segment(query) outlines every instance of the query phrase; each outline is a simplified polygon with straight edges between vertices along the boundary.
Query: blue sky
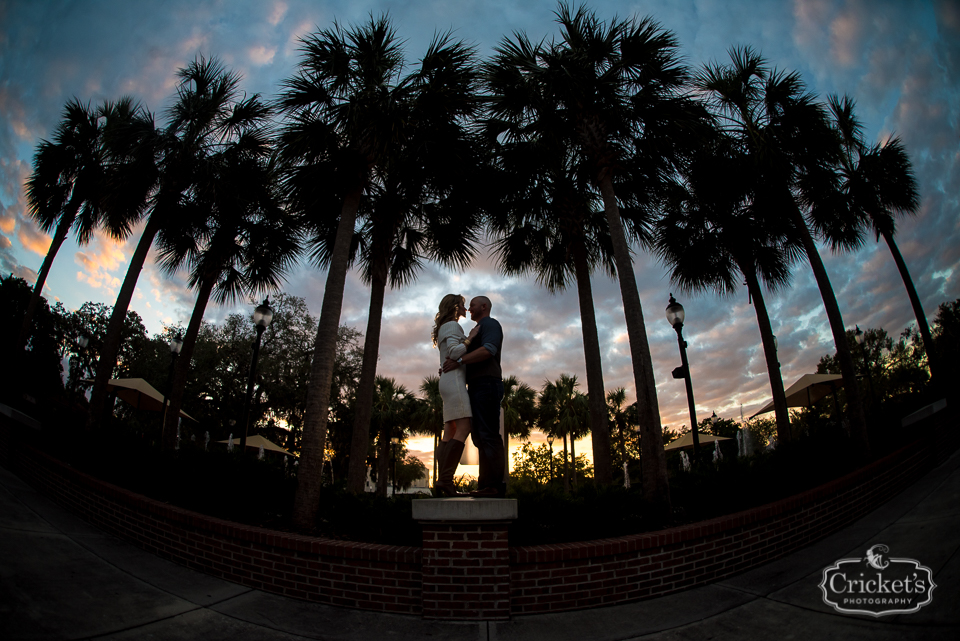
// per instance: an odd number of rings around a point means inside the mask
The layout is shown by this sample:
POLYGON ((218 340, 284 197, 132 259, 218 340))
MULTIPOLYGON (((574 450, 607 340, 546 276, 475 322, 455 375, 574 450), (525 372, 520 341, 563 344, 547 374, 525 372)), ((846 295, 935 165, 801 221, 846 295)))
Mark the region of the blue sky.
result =
MULTIPOLYGON (((298 62, 298 38, 337 21, 351 25, 386 10, 406 45, 407 60, 414 65, 435 32, 450 30, 486 55, 505 36, 520 30, 535 39, 556 34, 553 0, 343 1, 169 1, 165 2, 0 0, 0 272, 34 280, 50 240, 27 217, 23 188, 37 143, 52 134, 64 103, 73 96, 95 103, 130 93, 162 117, 174 93, 176 71, 199 55, 216 56, 243 76, 244 90, 271 95, 298 62)), ((609 2, 595 0, 587 5, 603 18, 650 15, 676 34, 688 65, 726 60, 729 48, 747 44, 761 51, 774 67, 797 71, 819 96, 844 92, 855 99, 869 140, 900 134, 913 161, 923 199, 920 215, 900 223, 897 238, 931 321, 939 303, 960 297, 960 208, 960 3, 955 1, 815 0, 776 1, 696 0, 609 2)), ((412 287, 387 293, 379 371, 415 390, 439 360, 428 339, 436 303, 447 292, 488 295, 506 331, 504 369, 535 387, 565 371, 585 379, 576 291, 550 295, 529 278, 502 278, 486 252, 462 275, 428 265, 412 287)), ((732 297, 679 297, 688 312, 685 328, 699 416, 738 417, 760 407, 770 397, 755 317, 744 290, 732 297)), ((856 254, 834 255, 822 249, 847 327, 882 327, 895 336, 912 321, 912 311, 887 248, 870 241, 856 254)), ((767 298, 786 385, 814 370, 819 357, 834 350, 820 296, 806 264, 796 267, 792 287, 767 298)), ((113 304, 137 235, 122 245, 100 236, 82 248, 70 237, 61 250, 48 281, 46 295, 73 310, 87 300, 113 304)), ((675 335, 662 314, 672 288, 662 265, 640 252, 634 263, 653 356, 663 425, 675 427, 688 423, 683 383, 669 376, 679 361, 675 335)), ((614 281, 598 275, 593 281, 607 390, 624 385, 632 397, 632 377, 618 287, 614 281)), ((132 305, 153 333, 164 323, 186 322, 193 304, 182 275, 169 280, 150 263, 142 273, 132 305)), ((305 264, 291 274, 285 292, 305 297, 314 315, 319 313, 325 276, 305 264)), ((341 321, 365 331, 368 291, 350 274, 341 321)), ((206 318, 215 323, 237 308, 210 307, 206 318)))

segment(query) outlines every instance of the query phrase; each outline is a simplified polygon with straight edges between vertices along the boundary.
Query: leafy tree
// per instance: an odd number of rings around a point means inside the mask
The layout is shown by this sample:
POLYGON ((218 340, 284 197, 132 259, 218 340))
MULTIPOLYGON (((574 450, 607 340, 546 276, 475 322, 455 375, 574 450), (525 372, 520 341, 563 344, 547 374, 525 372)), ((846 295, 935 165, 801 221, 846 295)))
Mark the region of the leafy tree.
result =
POLYGON ((410 488, 413 483, 420 479, 427 477, 427 468, 419 458, 405 453, 398 462, 396 468, 396 476, 395 483, 400 489, 405 491, 410 488))
POLYGON ((950 302, 946 302, 939 305, 937 315, 934 320, 934 327, 933 334, 936 346, 942 362, 948 366, 948 373, 952 375, 954 381, 960 379, 960 331, 960 299, 950 302))
MULTIPOLYGON (((539 485, 548 485, 551 480, 551 470, 560 469, 564 465, 562 453, 558 452, 553 456, 553 463, 551 467, 550 452, 547 444, 542 443, 535 447, 532 443, 523 443, 518 451, 513 453, 514 463, 513 477, 516 483, 522 486, 532 483, 539 485)), ((585 455, 581 454, 574 461, 572 465, 576 477, 585 480, 593 476, 593 468, 585 455)))
MULTIPOLYGON (((55 397, 61 390, 60 361, 64 353, 60 350, 62 330, 58 310, 50 308, 45 298, 41 297, 36 307, 26 351, 21 354, 20 367, 15 368, 11 362, 4 362, 3 373, 4 384, 0 393, 3 402, 30 414, 43 409, 43 402, 55 397)), ((17 327, 32 298, 31 288, 26 281, 12 275, 0 279, 0 320, 6 321, 8 327, 17 327)))

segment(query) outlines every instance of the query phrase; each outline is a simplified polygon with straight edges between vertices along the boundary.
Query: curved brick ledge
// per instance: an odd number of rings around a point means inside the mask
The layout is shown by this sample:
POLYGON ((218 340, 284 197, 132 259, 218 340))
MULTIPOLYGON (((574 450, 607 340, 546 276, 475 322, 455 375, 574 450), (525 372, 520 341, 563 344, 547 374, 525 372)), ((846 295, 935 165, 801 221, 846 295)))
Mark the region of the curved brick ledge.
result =
MULTIPOLYGON (((726 577, 770 561, 828 535, 867 514, 945 460, 960 444, 960 431, 944 410, 910 429, 924 437, 887 456, 834 481, 783 500, 727 516, 657 532, 568 544, 509 548, 509 601, 503 604, 512 615, 569 610, 627 602, 664 595, 726 577)), ((44 493, 93 524, 162 557, 209 574, 266 591, 344 607, 404 613, 424 613, 423 548, 354 543, 290 534, 229 522, 158 502, 84 474, 29 446, 17 444, 16 434, 23 428, 0 416, 0 462, 44 493)), ((464 540, 486 539, 503 545, 503 537, 478 535, 464 540)), ((461 618, 477 618, 477 613, 465 611, 461 618)))
POLYGON ((0 461, 40 491, 96 526, 161 557, 217 577, 273 593, 340 606, 396 613, 419 613, 421 605, 421 548, 349 542, 285 533, 218 519, 160 502, 129 491, 81 472, 30 446, 10 447, 8 433, 0 442, 5 450, 0 461))

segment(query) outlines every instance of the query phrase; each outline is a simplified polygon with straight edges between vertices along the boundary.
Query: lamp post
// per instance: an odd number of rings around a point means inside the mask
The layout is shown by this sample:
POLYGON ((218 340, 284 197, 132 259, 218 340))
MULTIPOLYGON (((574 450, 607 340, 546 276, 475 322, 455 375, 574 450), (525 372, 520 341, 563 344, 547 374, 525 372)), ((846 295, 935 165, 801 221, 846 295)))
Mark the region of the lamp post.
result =
POLYGON ((396 436, 391 437, 391 442, 393 449, 393 495, 396 496, 398 490, 397 473, 398 462, 397 449, 400 443, 400 438, 396 436))
POLYGON ((550 477, 549 481, 552 482, 554 474, 554 466, 552 445, 555 437, 552 435, 548 435, 547 440, 549 448, 550 472, 550 477))
POLYGON ((175 336, 169 341, 169 346, 171 357, 168 373, 168 377, 163 400, 164 405, 162 414, 163 420, 162 425, 166 426, 166 416, 168 405, 168 398, 171 392, 172 382, 176 360, 182 349, 183 341, 179 336, 175 336))
POLYGON ((683 322, 685 317, 683 306, 677 302, 671 293, 668 305, 665 310, 667 320, 677 333, 681 360, 681 367, 673 370, 673 378, 684 378, 686 387, 689 414, 692 428, 694 460, 698 462, 700 453, 698 429, 692 385, 686 351, 687 344, 682 335, 683 322))
POLYGON ((252 346, 253 350, 246 394, 244 400, 243 421, 240 446, 242 456, 245 452, 250 407, 252 400, 257 365, 262 335, 273 319, 273 311, 269 304, 269 295, 263 303, 255 308, 253 316, 256 332, 256 339, 252 346))

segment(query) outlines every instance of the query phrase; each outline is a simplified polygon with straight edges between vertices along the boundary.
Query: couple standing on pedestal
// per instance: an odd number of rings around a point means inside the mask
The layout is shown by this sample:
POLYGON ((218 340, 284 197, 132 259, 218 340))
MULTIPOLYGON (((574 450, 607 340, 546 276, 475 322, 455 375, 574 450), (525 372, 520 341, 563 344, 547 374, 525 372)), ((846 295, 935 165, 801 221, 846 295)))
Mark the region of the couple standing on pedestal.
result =
POLYGON ((458 496, 453 480, 468 435, 473 433, 473 441, 479 451, 479 468, 478 489, 469 495, 476 497, 503 497, 505 493, 504 472, 505 461, 503 440, 500 434, 500 408, 504 393, 501 368, 502 328, 499 322, 490 317, 491 303, 487 297, 479 296, 472 299, 468 310, 463 295, 448 294, 441 301, 432 334, 433 342, 438 347, 442 366, 439 387, 443 405, 444 433, 437 451, 439 471, 434 486, 441 495, 458 496), (466 337, 457 320, 468 312, 476 325, 466 337))

